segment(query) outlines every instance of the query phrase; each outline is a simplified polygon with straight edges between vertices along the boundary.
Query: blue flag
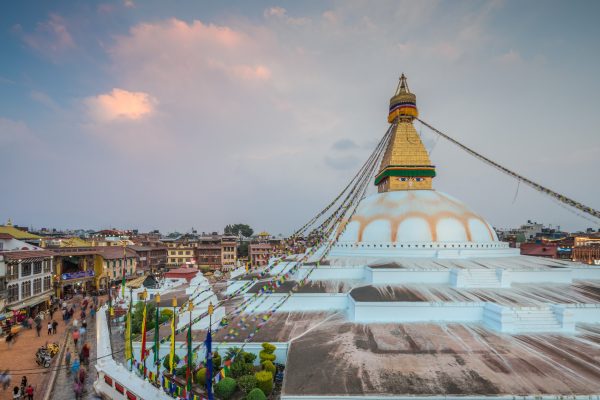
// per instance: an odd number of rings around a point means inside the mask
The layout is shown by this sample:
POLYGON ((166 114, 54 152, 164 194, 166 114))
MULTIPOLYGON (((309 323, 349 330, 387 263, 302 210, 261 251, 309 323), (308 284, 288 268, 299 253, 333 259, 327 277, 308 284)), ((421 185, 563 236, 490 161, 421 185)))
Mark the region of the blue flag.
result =
POLYGON ((212 383, 213 374, 212 343, 212 339, 211 330, 209 326, 205 342, 206 352, 206 375, 207 373, 206 380, 206 389, 208 396, 208 400, 213 400, 212 383))

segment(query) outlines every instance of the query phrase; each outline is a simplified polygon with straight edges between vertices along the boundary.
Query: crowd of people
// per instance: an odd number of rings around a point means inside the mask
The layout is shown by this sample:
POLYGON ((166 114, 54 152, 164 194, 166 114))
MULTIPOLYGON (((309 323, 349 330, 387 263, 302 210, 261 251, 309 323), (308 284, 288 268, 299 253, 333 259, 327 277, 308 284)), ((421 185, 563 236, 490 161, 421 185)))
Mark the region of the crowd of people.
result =
MULTIPOLYGON (((86 340, 88 320, 94 321, 96 310, 99 305, 98 298, 95 296, 90 298, 86 297, 80 298, 70 303, 62 301, 48 311, 47 336, 57 335, 58 322, 54 318, 54 313, 61 309, 63 321, 67 327, 67 333, 70 337, 65 350, 65 367, 67 374, 73 377, 73 390, 75 399, 81 399, 84 393, 85 383, 87 375, 87 369, 89 365, 91 348, 86 340)), ((27 376, 23 376, 19 386, 14 386, 12 390, 12 398, 22 400, 34 400, 34 387, 27 381, 27 376)), ((37 336, 40 337, 43 319, 43 314, 38 314, 37 318, 28 318, 22 326, 31 328, 35 327, 37 336)), ((12 381, 10 370, 0 371, 0 386, 4 392, 11 387, 12 381)), ((9 349, 15 343, 19 331, 9 332, 6 339, 9 349)))

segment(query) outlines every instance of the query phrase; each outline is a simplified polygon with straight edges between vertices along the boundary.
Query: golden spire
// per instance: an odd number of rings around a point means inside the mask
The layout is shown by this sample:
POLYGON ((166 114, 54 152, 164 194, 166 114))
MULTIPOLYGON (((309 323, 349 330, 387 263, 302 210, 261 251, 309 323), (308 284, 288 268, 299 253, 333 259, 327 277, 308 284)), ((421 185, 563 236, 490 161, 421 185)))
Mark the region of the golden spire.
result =
POLYGON ((435 175, 435 168, 431 163, 429 155, 411 121, 419 115, 416 105, 416 96, 410 92, 405 75, 402 74, 394 96, 390 100, 388 122, 395 124, 392 135, 383 157, 380 169, 375 180, 379 192, 384 192, 402 190, 421 190, 432 189, 432 179, 435 175))

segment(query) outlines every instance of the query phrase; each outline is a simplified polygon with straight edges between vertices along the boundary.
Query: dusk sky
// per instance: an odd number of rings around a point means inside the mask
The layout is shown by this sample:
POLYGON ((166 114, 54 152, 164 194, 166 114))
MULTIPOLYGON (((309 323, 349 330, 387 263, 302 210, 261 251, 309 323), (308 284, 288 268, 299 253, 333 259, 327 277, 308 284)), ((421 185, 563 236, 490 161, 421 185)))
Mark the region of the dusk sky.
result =
MULTIPOLYGON (((219 231, 228 223, 246 222, 259 231, 288 234, 318 212, 346 185, 387 129, 387 107, 402 72, 407 75, 410 88, 416 95, 421 118, 490 158, 538 182, 594 208, 600 208, 600 68, 600 2, 596 1, 369 1, 247 1, 225 2, 127 0, 123 1, 5 1, 0 4, 0 224, 11 218, 17 225, 65 228, 122 228, 219 231)), ((600 226, 576 215, 542 194, 517 182, 477 160, 417 124, 438 171, 433 186, 464 201, 496 227, 514 227, 530 219, 572 230, 600 226)))

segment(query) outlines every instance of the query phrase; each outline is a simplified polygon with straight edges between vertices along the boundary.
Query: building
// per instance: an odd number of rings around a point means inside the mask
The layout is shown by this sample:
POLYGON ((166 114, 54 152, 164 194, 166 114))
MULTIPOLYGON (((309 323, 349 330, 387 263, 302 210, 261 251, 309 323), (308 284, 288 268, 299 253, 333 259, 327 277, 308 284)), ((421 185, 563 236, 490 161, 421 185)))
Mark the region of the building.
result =
POLYGON ((35 316, 38 312, 46 309, 53 293, 52 277, 53 273, 53 253, 17 239, 6 233, 0 233, 0 242, 1 246, 0 257, 0 273, 4 271, 4 278, 0 278, 5 298, 4 307, 12 313, 11 317, 18 322, 26 316, 35 316))
POLYGON ((519 248, 521 255, 533 256, 558 259, 558 245, 553 243, 529 243, 522 243, 519 248))
POLYGON ((167 248, 167 268, 176 268, 185 265, 196 265, 195 254, 195 250, 198 244, 196 238, 191 235, 183 235, 176 238, 165 238, 160 240, 167 248))
POLYGON ((15 226, 9 218, 6 225, 0 225, 0 234, 8 234, 13 238, 18 240, 27 241, 25 242, 33 241, 35 242, 42 238, 40 236, 36 235, 29 232, 24 228, 15 226))
POLYGON ((139 262, 136 269, 138 273, 155 273, 166 269, 167 261, 167 247, 163 245, 149 246, 131 245, 127 247, 132 250, 137 254, 139 262))
POLYGON ((221 235, 214 233, 211 235, 205 235, 198 238, 196 253, 196 257, 197 263, 200 268, 212 271, 219 270, 228 271, 234 269, 237 265, 237 237, 221 235))
POLYGON ((592 244, 586 245, 573 247, 572 252, 572 260, 583 263, 593 265, 600 265, 600 244, 592 244))
POLYGON ((225 271, 223 272, 234 270, 237 266, 237 261, 238 257, 237 250, 237 236, 221 236, 221 263, 220 270, 225 271))
POLYGON ((281 247, 281 240, 273 237, 269 233, 263 232, 253 239, 248 246, 248 257, 250 264, 253 268, 267 265, 268 261, 281 247))

